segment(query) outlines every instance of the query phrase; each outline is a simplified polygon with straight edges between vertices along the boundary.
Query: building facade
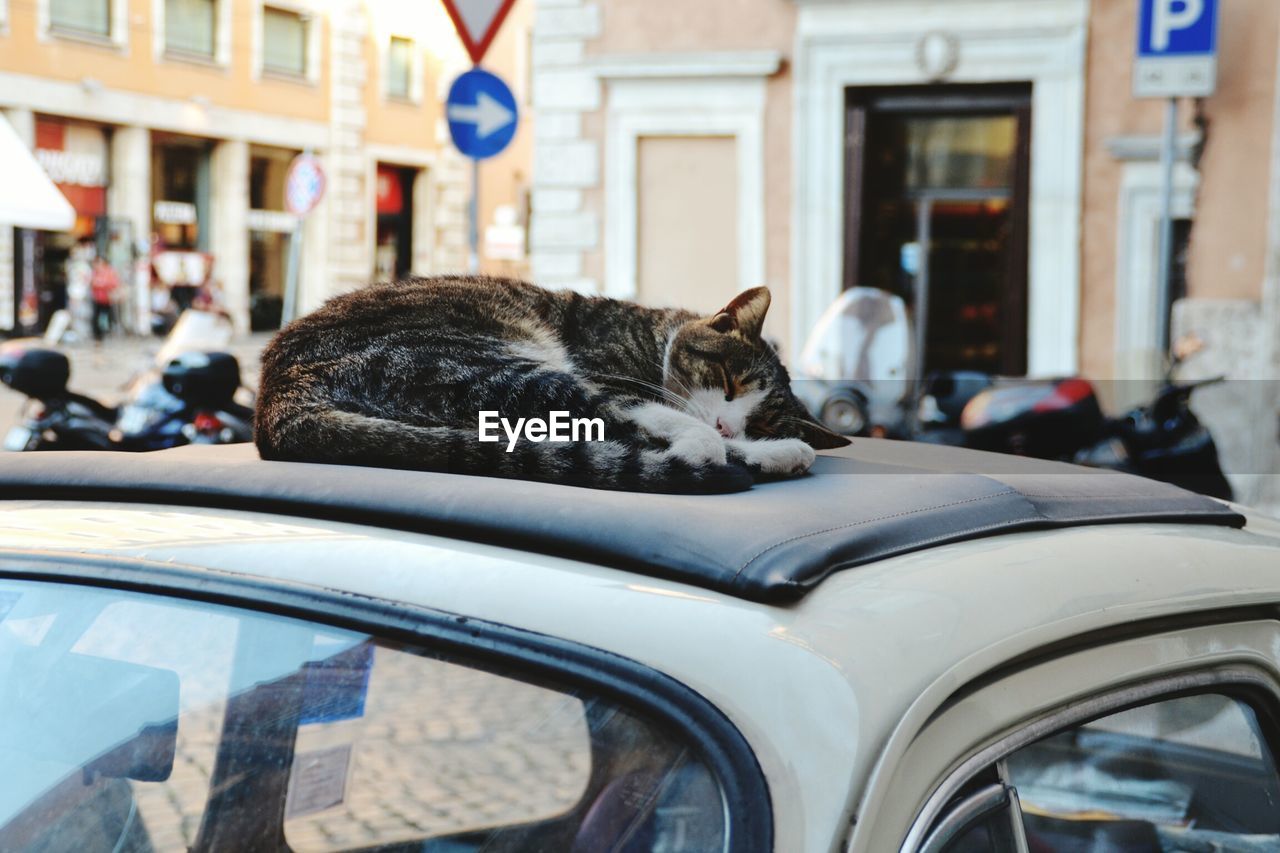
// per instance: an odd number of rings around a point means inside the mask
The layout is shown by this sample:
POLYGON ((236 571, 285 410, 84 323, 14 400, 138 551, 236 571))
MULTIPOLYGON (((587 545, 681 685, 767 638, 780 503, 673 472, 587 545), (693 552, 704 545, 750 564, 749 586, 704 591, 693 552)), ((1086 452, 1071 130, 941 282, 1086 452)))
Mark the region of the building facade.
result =
MULTIPOLYGON (((68 234, 0 229, 0 329, 38 331, 75 289, 75 264, 87 254, 105 254, 126 280, 121 321, 142 330, 158 290, 173 284, 207 283, 241 330, 274 328, 280 321, 291 246, 295 241, 299 267, 298 311, 312 309, 327 297, 377 278, 466 269, 470 166, 449 144, 442 103, 451 79, 469 65, 443 8, 436 4, 412 6, 379 0, 0 0, 0 108, 77 211, 76 227, 68 234), (316 155, 327 176, 321 203, 302 221, 287 211, 284 178, 294 157, 305 151, 316 155)), ((526 122, 511 149, 482 166, 481 224, 526 220, 531 130, 526 122)), ((525 0, 516 6, 491 50, 488 63, 527 95, 530 11, 525 0)), ((507 247, 488 257, 481 247, 482 266, 493 271, 522 271, 522 256, 507 247)))
MULTIPOLYGON (((1084 374, 1097 383, 1113 408, 1143 399, 1163 370, 1157 302, 1158 155, 1163 104, 1130 96, 1138 0, 705 0, 538 0, 534 37, 534 98, 538 113, 531 236, 533 274, 541 282, 651 302, 711 309, 744 287, 767 283, 775 294, 767 330, 794 360, 824 308, 849 286, 875 286, 902 296, 923 327, 923 368, 972 369, 1014 375, 1084 374)), ((1175 188, 1174 335, 1194 330, 1207 346, 1186 368, 1252 380, 1280 376, 1280 133, 1276 112, 1280 6, 1269 0, 1221 2, 1219 87, 1211 98, 1182 101, 1175 188)), ((1276 487, 1277 460, 1275 383, 1251 381, 1203 392, 1206 412, 1245 498, 1276 487)))

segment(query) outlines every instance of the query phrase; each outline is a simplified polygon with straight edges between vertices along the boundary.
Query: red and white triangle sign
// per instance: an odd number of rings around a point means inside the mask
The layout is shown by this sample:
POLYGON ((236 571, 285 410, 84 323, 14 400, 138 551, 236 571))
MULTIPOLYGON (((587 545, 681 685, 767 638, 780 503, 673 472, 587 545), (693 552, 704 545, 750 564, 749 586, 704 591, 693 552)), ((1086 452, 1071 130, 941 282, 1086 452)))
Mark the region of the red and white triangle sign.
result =
POLYGON ((479 65, 515 0, 442 0, 445 7, 473 63, 479 65))

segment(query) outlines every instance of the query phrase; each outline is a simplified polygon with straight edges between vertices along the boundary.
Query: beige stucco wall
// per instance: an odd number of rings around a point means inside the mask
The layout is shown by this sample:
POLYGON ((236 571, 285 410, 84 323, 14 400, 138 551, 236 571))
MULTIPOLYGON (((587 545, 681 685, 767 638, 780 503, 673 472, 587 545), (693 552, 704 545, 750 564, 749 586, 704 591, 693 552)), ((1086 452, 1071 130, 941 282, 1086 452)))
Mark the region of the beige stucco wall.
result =
POLYGON ((1204 111, 1208 121, 1207 142, 1202 163, 1203 181, 1197 208, 1197 226, 1193 232, 1189 276, 1191 297, 1260 299, 1265 266, 1268 204, 1278 37, 1280 33, 1280 4, 1270 0, 1234 0, 1222 4, 1219 93, 1205 102, 1204 111))
POLYGON ((687 137, 650 136, 639 139, 637 163, 637 287, 639 300, 646 305, 681 307, 709 314, 726 305, 738 291, 737 176, 738 145, 733 136, 687 137))
MULTIPOLYGON (((460 180, 469 199, 470 163, 442 166, 440 157, 456 158, 445 124, 444 102, 454 78, 471 65, 443 7, 437 2, 409 8, 395 0, 372 0, 367 7, 369 37, 363 50, 370 77, 363 93, 367 120, 365 139, 381 161, 437 170, 434 186, 447 171, 450 180, 460 180), (384 79, 387 46, 392 35, 413 38, 420 62, 417 85, 422 96, 415 103, 386 97, 384 79)), ((486 273, 527 276, 527 263, 484 258, 483 250, 484 227, 493 223, 495 209, 501 205, 513 205, 524 222, 524 196, 529 184, 533 143, 533 115, 530 106, 530 36, 534 7, 534 0, 516 0, 487 53, 481 66, 502 78, 511 87, 520 112, 517 136, 503 153, 482 163, 480 208, 481 268, 486 273)), ((423 199, 428 208, 441 202, 438 192, 423 199)), ((437 265, 436 271, 458 271, 437 265)))
POLYGON ((53 35, 42 41, 37 33, 37 1, 8 3, 9 23, 0 34, 0 71, 9 71, 54 80, 78 82, 89 77, 106 88, 183 99, 198 93, 217 106, 258 111, 285 117, 324 121, 329 116, 329 21, 326 15, 315 15, 313 25, 321 28, 317 42, 320 50, 318 79, 313 82, 286 80, 257 75, 253 69, 255 21, 261 7, 257 0, 232 0, 230 63, 225 67, 207 63, 173 60, 156 61, 153 54, 152 30, 156 25, 152 0, 128 0, 128 44, 123 48, 53 35))
POLYGON ((534 10, 534 0, 517 0, 492 45, 483 65, 505 80, 512 89, 520 112, 517 133, 508 148, 495 157, 483 162, 481 166, 480 216, 482 249, 481 268, 486 273, 527 277, 529 263, 493 260, 483 257, 483 227, 493 223, 496 207, 509 204, 516 208, 521 224, 526 226, 525 195, 530 187, 535 120, 531 104, 531 32, 534 10))
MULTIPOLYGON (((1280 5, 1272 0, 1233 0, 1221 4, 1219 84, 1217 93, 1203 102, 1203 114, 1208 120, 1188 268, 1189 297, 1260 299, 1264 273, 1277 40, 1280 25, 1280 5)), ((1081 367, 1087 377, 1106 378, 1114 376, 1115 328, 1119 198, 1123 166, 1107 148, 1107 140, 1117 136, 1159 135, 1163 123, 1163 101, 1133 99, 1130 94, 1137 5, 1129 0, 1094 0, 1090 20, 1087 76, 1085 166, 1083 196, 1081 367)), ((1187 99, 1181 106, 1182 130, 1190 130, 1195 104, 1187 99)))
MULTIPOLYGON (((586 43, 586 56, 765 50, 779 50, 785 58, 781 70, 766 81, 765 140, 764 158, 766 251, 766 285, 772 288, 774 297, 765 332, 786 346, 789 342, 790 237, 792 165, 791 158, 791 98, 792 76, 786 59, 793 43, 796 12, 793 0, 608 0, 601 4, 602 34, 586 43)), ((604 108, 584 116, 584 135, 604 143, 604 108)), ((603 254, 600 250, 586 254, 584 271, 587 277, 604 280, 603 254)), ((604 160, 602 156, 601 185, 585 193, 585 205, 606 215, 603 196, 604 160)), ((606 83, 603 102, 607 105, 608 87, 606 83)))

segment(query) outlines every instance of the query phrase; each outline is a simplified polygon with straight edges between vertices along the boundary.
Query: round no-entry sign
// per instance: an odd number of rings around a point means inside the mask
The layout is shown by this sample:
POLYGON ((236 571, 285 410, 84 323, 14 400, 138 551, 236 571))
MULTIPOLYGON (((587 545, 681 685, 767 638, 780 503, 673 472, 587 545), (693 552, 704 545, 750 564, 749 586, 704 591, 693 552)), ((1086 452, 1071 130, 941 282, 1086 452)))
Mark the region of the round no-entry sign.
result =
POLYGON ((285 203, 288 210, 296 216, 305 216, 318 204, 324 193, 326 182, 325 174, 317 159, 309 153, 303 153, 295 157, 290 166, 286 177, 285 190, 285 203))

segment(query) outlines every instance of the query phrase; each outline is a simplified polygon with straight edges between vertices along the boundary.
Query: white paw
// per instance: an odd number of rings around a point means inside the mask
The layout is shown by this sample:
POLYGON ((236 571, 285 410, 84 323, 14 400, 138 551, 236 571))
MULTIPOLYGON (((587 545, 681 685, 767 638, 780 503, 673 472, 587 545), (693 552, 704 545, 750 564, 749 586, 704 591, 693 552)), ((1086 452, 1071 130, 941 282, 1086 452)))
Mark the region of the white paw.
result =
POLYGON ((709 464, 722 465, 726 463, 726 450, 725 441, 714 428, 700 423, 692 425, 679 433, 669 444, 669 452, 686 463, 695 466, 709 464))
POLYGON ((808 444, 798 439, 772 439, 759 441, 737 440, 732 442, 733 447, 741 453, 748 465, 759 468, 761 472, 768 474, 790 476, 802 474, 810 468, 816 457, 816 453, 808 444))

